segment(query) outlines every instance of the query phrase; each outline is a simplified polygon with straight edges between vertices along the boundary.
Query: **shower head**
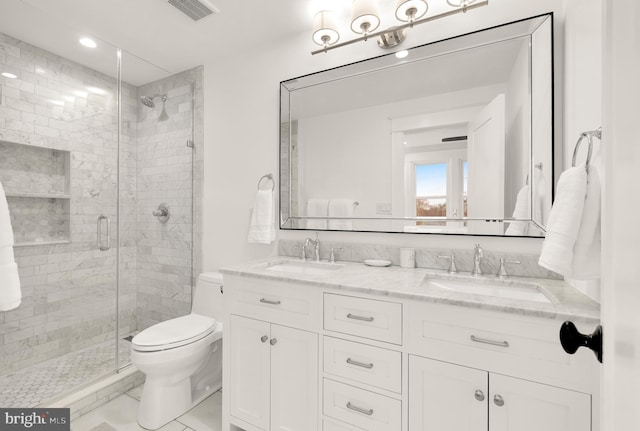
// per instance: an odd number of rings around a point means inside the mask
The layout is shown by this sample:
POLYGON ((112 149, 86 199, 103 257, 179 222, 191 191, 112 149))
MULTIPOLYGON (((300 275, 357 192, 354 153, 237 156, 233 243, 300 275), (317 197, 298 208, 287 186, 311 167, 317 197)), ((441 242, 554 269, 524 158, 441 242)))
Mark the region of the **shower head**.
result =
POLYGON ((155 107, 155 103, 153 102, 153 98, 157 96, 143 96, 139 98, 143 104, 148 107, 151 108, 155 107))
POLYGON ((160 97, 163 103, 162 111, 157 121, 165 121, 169 119, 168 115, 165 108, 165 103, 167 99, 167 94, 156 94, 152 96, 141 96, 140 101, 146 106, 150 108, 154 108, 155 104, 153 100, 157 97, 160 97))

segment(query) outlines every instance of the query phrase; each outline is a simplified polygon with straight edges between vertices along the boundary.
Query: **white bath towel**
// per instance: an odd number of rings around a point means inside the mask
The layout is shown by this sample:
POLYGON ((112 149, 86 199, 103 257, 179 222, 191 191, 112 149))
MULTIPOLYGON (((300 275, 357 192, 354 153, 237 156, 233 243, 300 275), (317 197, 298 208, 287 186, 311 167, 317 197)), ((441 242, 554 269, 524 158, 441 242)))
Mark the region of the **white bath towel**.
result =
POLYGON ((11 224, 9 211, 5 193, 1 183, 0 184, 0 246, 13 246, 14 242, 14 237, 12 228, 11 224))
POLYGON ((11 224, 9 211, 5 193, 1 183, 0 184, 0 311, 7 311, 15 308, 19 306, 21 302, 21 288, 17 265, 16 265, 13 253, 14 238, 11 224))
POLYGON ((307 200, 307 209, 306 213, 307 217, 323 217, 320 219, 308 219, 306 222, 306 229, 314 229, 327 230, 327 222, 326 218, 328 215, 328 209, 329 199, 311 198, 307 200))
POLYGON ((251 217, 248 238, 248 243, 269 244, 275 240, 274 211, 273 189, 262 190, 258 189, 254 201, 254 205, 251 217))
POLYGON ((506 235, 517 236, 523 236, 527 235, 527 230, 529 222, 524 220, 530 219, 530 207, 529 203, 530 199, 530 187, 526 184, 517 194, 516 202, 514 208, 513 215, 512 215, 515 220, 509 222, 509 225, 505 232, 506 235))
POLYGON ((558 184, 556 197, 551 210, 546 228, 546 233, 538 263, 542 266, 561 275, 568 276, 572 273, 574 250, 583 214, 586 193, 587 177, 585 166, 581 166, 569 168, 561 174, 558 184))
POLYGON ((600 278, 600 262, 601 240, 600 224, 601 216, 601 186, 599 172, 599 158, 594 157, 592 162, 589 167, 586 191, 586 195, 582 217, 574 249, 574 258, 570 278, 580 280, 600 278))
POLYGON ((17 264, 15 262, 5 265, 0 265, 0 311, 7 311, 18 307, 21 302, 21 290, 17 264))
POLYGON ((348 218, 353 217, 354 207, 354 199, 332 199, 329 201, 328 214, 330 218, 328 222, 328 228, 331 230, 353 230, 353 221, 348 219, 332 219, 332 217, 341 217, 348 218))

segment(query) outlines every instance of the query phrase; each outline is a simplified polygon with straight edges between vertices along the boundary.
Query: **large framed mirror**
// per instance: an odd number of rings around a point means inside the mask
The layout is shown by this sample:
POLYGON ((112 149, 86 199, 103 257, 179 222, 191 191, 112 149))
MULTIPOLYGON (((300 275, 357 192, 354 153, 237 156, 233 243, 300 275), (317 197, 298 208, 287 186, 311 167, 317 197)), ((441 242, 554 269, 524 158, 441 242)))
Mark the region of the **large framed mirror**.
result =
POLYGON ((409 49, 407 57, 399 58, 394 53, 281 82, 280 87, 280 212, 282 229, 425 233, 544 237, 544 228, 552 202, 554 185, 553 158, 553 15, 546 14, 409 49))

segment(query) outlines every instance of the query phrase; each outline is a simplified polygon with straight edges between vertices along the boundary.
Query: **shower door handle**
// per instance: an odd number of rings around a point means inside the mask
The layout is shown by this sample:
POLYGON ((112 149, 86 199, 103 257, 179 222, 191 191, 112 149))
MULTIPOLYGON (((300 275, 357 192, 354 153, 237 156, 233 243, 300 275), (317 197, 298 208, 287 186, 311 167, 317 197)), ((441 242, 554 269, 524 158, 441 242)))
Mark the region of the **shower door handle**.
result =
POLYGON ((111 223, 110 218, 104 215, 100 215, 97 219, 97 245, 100 251, 106 251, 110 249, 110 225, 111 223), (102 220, 106 220, 107 229, 106 230, 106 245, 103 245, 102 238, 102 220))

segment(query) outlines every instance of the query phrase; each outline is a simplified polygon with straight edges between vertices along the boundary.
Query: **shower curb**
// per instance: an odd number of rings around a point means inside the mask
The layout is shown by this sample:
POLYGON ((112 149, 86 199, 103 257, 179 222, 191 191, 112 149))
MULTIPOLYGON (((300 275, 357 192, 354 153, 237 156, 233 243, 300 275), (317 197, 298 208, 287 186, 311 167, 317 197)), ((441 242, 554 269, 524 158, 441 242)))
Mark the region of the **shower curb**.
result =
POLYGON ((118 372, 74 393, 47 405, 47 407, 58 408, 70 408, 70 419, 72 421, 88 413, 96 408, 121 395, 143 383, 146 376, 133 365, 129 365, 118 372))

